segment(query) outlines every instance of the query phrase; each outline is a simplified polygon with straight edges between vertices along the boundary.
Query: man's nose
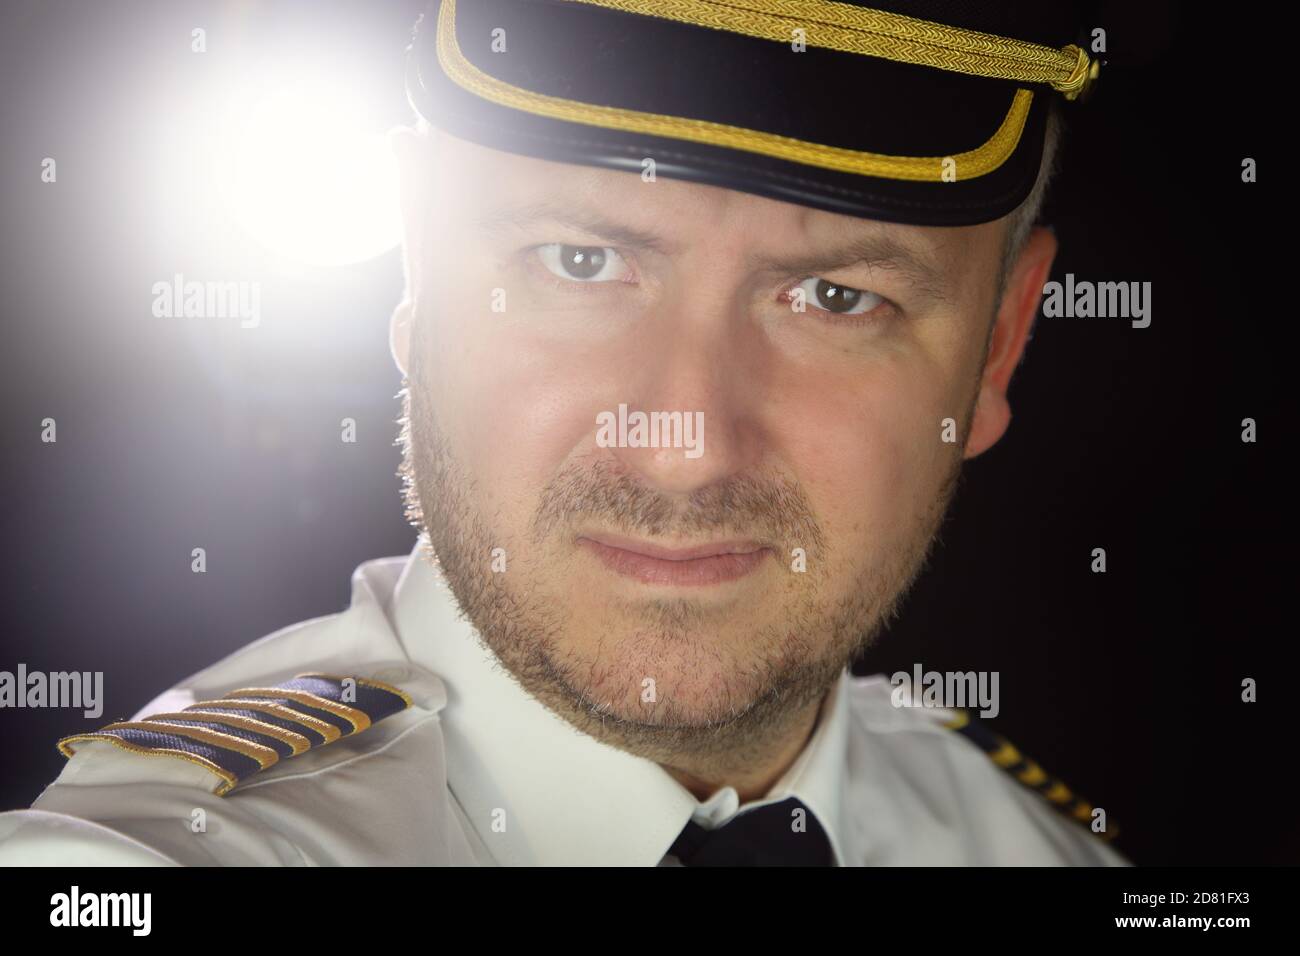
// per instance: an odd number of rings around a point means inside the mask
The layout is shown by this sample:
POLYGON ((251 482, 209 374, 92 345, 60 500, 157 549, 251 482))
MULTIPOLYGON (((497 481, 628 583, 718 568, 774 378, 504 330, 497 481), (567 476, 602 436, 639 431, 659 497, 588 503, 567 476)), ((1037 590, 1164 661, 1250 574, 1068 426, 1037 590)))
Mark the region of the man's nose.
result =
POLYGON ((687 494, 755 468, 762 450, 762 431, 759 414, 762 404, 761 344, 732 298, 682 295, 664 301, 654 314, 647 315, 634 347, 645 351, 635 362, 635 372, 615 397, 626 409, 613 408, 621 428, 626 417, 626 440, 612 450, 623 465, 651 486, 670 493, 687 494))

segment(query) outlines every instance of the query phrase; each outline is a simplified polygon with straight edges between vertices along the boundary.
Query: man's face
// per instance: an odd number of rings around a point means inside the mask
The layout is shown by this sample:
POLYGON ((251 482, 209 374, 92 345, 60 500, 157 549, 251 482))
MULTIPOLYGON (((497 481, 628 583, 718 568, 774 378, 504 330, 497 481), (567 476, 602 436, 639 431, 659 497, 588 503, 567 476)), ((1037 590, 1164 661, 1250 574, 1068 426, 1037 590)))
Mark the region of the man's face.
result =
POLYGON ((960 228, 923 228, 871 222, 714 187, 521 157, 438 134, 415 164, 422 181, 406 184, 413 309, 410 338, 397 346, 409 377, 408 492, 460 604, 486 640, 527 689, 558 709, 644 751, 707 746, 721 728, 756 731, 818 697, 885 620, 921 566, 958 478, 994 312, 1003 222, 960 228), (693 447, 628 447, 608 425, 623 404, 631 412, 677 412, 704 431, 693 447))

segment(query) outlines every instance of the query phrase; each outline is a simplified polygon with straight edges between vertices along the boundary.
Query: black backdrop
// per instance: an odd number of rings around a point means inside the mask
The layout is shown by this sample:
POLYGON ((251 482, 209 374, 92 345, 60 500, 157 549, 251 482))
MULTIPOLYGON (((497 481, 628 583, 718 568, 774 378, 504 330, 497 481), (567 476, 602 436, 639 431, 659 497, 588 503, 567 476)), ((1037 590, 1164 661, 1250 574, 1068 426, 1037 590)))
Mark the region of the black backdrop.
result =
MULTIPOLYGON (((400 53, 419 2, 386 3, 164 4, 65 2, 5 5, 0 53, 3 182, 0 410, 3 426, 2 669, 106 671, 104 717, 90 721, 69 710, 0 710, 0 809, 26 806, 61 769, 55 739, 131 713, 157 692, 267 632, 347 606, 351 570, 364 559, 409 551, 414 535, 400 515, 394 439, 398 378, 387 353, 386 322, 402 283, 398 254, 335 270, 280 270, 243 258, 231 224, 195 217, 203 198, 165 184, 193 156, 166 131, 207 125, 194 90, 216 74, 187 50, 191 27, 207 26, 212 57, 236 44, 261 51, 328 48, 345 76, 351 55, 367 64, 370 100, 384 127, 406 120, 400 53), (224 241, 223 264, 261 282, 279 324, 238 344, 226 333, 152 319, 146 291, 158 277, 211 270, 210 241, 224 241), (42 157, 58 158, 58 185, 39 183, 42 157), (207 548, 208 573, 190 573, 190 548, 207 548), (339 420, 357 419, 357 444, 339 443, 339 420), (58 443, 40 443, 43 418, 57 419, 58 443)), ((856 671, 998 670, 1003 708, 993 726, 1120 823, 1120 847, 1140 864, 1296 863, 1300 832, 1286 780, 1296 749, 1290 724, 1295 634, 1281 622, 1291 551, 1283 545, 1283 452, 1294 440, 1280 403, 1292 315, 1280 217, 1288 190, 1268 122, 1290 123, 1289 88, 1260 46, 1269 28, 1158 3, 1102 5, 1096 16, 1110 47, 1098 97, 1068 114, 1062 171, 1046 210, 1062 244, 1052 278, 1152 282, 1153 322, 1144 330, 1120 320, 1042 318, 1012 387, 1013 425, 1002 443, 969 465, 938 550, 897 623, 856 671), (1092 548, 1107 548, 1108 573, 1089 573, 1092 548), (1242 158, 1258 160, 1261 182, 1241 183, 1242 158), (1258 420, 1259 443, 1241 443, 1241 419, 1258 420), (1259 681, 1259 702, 1240 702, 1242 678, 1259 681)))

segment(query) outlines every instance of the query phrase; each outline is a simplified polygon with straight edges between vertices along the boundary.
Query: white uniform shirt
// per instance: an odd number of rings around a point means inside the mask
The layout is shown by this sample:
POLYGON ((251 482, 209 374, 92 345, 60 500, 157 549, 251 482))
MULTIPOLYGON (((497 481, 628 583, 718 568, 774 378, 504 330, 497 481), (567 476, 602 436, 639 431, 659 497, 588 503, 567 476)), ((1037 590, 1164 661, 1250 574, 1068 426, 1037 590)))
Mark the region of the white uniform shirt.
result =
POLYGON ((61 773, 29 809, 0 814, 0 863, 88 865, 172 864, 297 865, 675 865, 668 850, 689 819, 711 829, 743 809, 795 796, 818 818, 841 865, 1126 865, 1114 849, 993 764, 983 750, 941 723, 951 712, 894 707, 886 677, 852 678, 846 669, 824 701, 814 733, 796 761, 764 798, 742 805, 730 786, 701 802, 655 763, 596 741, 552 713, 510 678, 459 613, 450 591, 416 549, 410 556, 369 561, 355 571, 350 609, 290 627, 254 642, 160 695, 132 719, 173 710, 247 686, 267 686, 313 671, 381 680, 408 693, 413 705, 350 737, 281 760, 218 797, 219 777, 200 765, 165 755, 132 753, 105 741, 81 741, 61 773))

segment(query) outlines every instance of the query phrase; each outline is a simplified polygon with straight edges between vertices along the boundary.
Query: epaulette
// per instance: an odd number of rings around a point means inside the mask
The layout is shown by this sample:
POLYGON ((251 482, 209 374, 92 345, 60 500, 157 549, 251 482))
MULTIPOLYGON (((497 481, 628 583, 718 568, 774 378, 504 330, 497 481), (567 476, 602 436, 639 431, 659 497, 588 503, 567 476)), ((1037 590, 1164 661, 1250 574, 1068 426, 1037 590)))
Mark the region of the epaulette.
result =
POLYGON ((199 701, 179 711, 154 714, 138 720, 116 722, 92 732, 68 736, 58 740, 58 750, 70 759, 76 751, 72 745, 81 741, 106 741, 135 754, 172 756, 203 766, 223 780, 214 792, 221 797, 242 780, 289 757, 364 731, 375 723, 412 705, 411 697, 398 688, 372 680, 308 672, 271 687, 245 687, 233 690, 220 699, 199 701))
POLYGON ((1069 787, 1057 778, 1047 773, 1034 761, 1025 756, 1009 741, 989 729, 980 721, 973 721, 965 710, 956 707, 954 717, 943 725, 962 734, 982 749, 997 766, 1006 771, 1020 783, 1037 792, 1059 811, 1084 825, 1097 836, 1107 842, 1114 840, 1120 830, 1107 814, 1105 830, 1099 832, 1092 829, 1094 807, 1087 801, 1073 793, 1069 787))

